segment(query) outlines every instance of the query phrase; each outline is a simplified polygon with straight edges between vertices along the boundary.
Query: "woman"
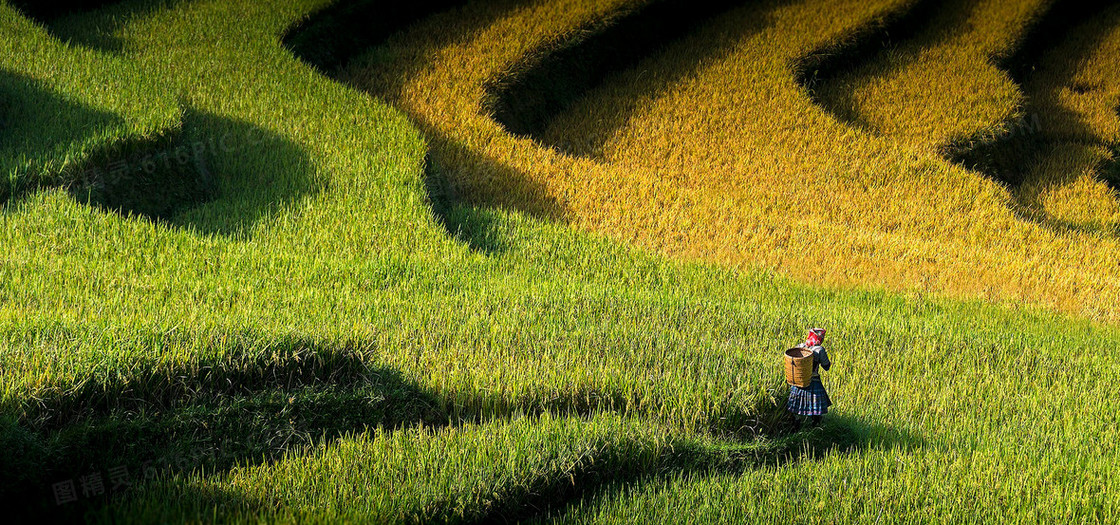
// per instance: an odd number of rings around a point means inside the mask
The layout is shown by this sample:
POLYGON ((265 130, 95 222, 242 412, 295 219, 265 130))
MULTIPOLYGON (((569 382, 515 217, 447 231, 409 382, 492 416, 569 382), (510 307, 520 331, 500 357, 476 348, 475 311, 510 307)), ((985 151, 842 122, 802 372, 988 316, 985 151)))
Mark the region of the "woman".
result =
MULTIPOLYGON (((795 385, 791 387, 787 409, 793 416, 807 416, 811 418, 813 426, 818 426, 831 403, 829 396, 820 379, 819 368, 823 367, 825 371, 829 370, 831 364, 826 351, 822 345, 825 334, 825 330, 821 328, 814 328, 809 331, 806 342, 798 345, 798 347, 809 349, 813 354, 813 369, 811 382, 808 387, 802 388, 795 385)), ((795 417, 795 427, 800 427, 801 421, 795 417)))

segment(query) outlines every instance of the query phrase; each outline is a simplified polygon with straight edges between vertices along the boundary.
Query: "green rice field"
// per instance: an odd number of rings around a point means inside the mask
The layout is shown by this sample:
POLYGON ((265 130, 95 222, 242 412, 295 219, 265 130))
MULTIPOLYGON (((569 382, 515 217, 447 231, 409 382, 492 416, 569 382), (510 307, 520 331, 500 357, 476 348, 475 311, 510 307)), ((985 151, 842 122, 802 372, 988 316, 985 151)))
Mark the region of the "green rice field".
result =
POLYGON ((396 4, 359 0, 90 0, 65 8, 29 1, 0 0, 0 242, 0 498, 14 522, 207 523, 503 523, 1114 523, 1120 520, 1120 424, 1116 418, 1120 329, 1120 76, 1120 8, 1108 3, 1076 8, 1045 0, 704 1, 650 0, 444 0, 396 4), (795 427, 787 417, 782 352, 823 325, 833 366, 822 377, 834 404, 819 427, 795 427), (803 186, 824 192, 801 217, 790 212, 803 186), (819 164, 823 179, 792 170, 819 164))

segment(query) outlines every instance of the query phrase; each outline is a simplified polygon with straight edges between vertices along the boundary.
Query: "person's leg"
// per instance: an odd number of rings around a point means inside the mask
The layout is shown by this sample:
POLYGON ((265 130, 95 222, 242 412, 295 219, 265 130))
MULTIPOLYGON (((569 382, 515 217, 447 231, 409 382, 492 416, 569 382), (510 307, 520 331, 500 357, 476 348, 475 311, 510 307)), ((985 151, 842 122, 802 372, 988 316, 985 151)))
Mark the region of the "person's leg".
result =
POLYGON ((815 416, 811 416, 812 426, 817 427, 821 426, 823 416, 821 415, 813 415, 815 416))
POLYGON ((802 423, 799 413, 801 410, 802 391, 796 386, 792 386, 790 392, 786 407, 787 414, 792 432, 796 432, 801 429, 802 423))

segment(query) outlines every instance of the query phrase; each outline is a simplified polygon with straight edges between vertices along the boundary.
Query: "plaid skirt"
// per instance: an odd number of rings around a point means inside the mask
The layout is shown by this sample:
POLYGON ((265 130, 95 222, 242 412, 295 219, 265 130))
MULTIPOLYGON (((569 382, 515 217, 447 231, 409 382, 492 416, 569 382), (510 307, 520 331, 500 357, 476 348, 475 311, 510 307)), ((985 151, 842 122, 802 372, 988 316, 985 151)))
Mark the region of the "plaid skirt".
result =
POLYGON ((827 413, 828 408, 832 403, 819 377, 813 379, 807 388, 801 388, 797 386, 791 386, 789 398, 787 405, 787 410, 795 415, 812 416, 823 415, 827 413))

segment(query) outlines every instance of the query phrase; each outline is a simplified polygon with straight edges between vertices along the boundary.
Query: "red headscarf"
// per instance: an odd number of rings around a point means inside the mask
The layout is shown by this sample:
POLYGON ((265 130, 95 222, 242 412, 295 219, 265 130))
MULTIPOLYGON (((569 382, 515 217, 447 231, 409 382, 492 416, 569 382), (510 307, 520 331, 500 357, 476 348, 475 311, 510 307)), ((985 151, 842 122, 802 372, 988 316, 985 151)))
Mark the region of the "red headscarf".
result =
POLYGON ((811 347, 820 345, 823 341, 826 331, 825 329, 821 328, 814 328, 809 330, 806 341, 806 346, 811 347))

